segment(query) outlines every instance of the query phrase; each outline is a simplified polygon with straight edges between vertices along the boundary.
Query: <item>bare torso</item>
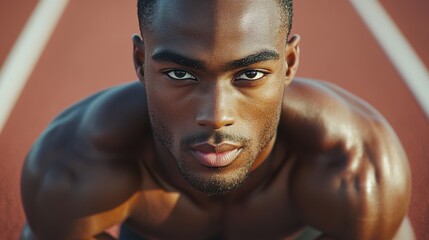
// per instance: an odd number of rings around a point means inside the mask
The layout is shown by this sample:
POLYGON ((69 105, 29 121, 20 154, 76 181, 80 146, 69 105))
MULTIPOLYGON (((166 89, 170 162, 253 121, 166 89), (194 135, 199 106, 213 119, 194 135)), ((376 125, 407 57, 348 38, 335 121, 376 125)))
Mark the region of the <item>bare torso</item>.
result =
POLYGON ((380 141, 390 130, 375 112, 357 99, 335 88, 321 83, 304 80, 297 80, 287 91, 276 142, 269 158, 249 178, 240 189, 224 196, 210 197, 192 193, 181 188, 181 184, 163 171, 156 153, 145 106, 143 88, 136 83, 99 94, 69 109, 54 122, 37 143, 28 157, 23 174, 23 202, 32 231, 50 240, 61 235, 63 239, 84 239, 97 234, 109 227, 122 222, 143 236, 152 239, 285 239, 296 234, 305 227, 311 226, 329 235, 347 239, 388 238, 394 235, 406 212, 409 199, 409 172, 406 159, 394 136, 382 143, 380 141), (393 185, 385 182, 393 173, 397 180, 393 185), (371 152, 371 159, 364 158, 367 149, 371 152), (61 225, 54 232, 51 226, 61 225), (112 103, 130 103, 120 106, 112 103), (383 229, 383 233, 376 233, 377 229, 383 229), (323 110, 317 106, 327 106, 323 110), (381 198, 384 206, 380 207, 381 198))

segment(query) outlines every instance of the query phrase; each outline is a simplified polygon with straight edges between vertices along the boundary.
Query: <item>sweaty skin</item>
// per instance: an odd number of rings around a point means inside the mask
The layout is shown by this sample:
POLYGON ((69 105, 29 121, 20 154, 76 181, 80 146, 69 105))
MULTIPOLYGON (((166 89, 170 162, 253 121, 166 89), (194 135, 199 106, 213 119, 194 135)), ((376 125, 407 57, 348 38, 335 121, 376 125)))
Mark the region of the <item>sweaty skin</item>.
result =
POLYGON ((406 217, 410 198, 410 172, 407 159, 398 138, 384 118, 368 104, 335 85, 315 80, 295 78, 299 60, 299 36, 295 35, 288 39, 277 1, 234 1, 160 0, 149 30, 143 30, 143 38, 134 35, 134 62, 139 81, 105 90, 75 104, 59 115, 48 127, 34 145, 26 159, 22 175, 22 199, 28 222, 23 231, 22 239, 113 239, 103 231, 110 227, 122 223, 146 239, 292 239, 308 228, 316 229, 323 234, 317 239, 414 239, 411 227, 406 217))

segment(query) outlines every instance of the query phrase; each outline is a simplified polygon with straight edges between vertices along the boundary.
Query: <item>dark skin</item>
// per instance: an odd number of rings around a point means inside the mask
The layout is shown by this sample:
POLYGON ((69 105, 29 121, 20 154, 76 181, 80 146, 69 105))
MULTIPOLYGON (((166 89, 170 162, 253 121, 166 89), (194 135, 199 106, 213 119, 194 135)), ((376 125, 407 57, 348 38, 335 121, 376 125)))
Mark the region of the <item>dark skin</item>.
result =
POLYGON ((38 140, 26 159, 22 177, 22 196, 28 223, 24 229, 22 239, 112 239, 103 230, 122 222, 143 236, 152 239, 205 239, 216 237, 223 239, 292 239, 308 226, 323 232, 319 239, 413 239, 411 227, 406 217, 410 195, 410 171, 403 149, 395 134, 381 115, 366 103, 342 89, 324 82, 294 78, 299 62, 299 35, 288 39, 276 1, 185 1, 160 1, 151 31, 144 30, 142 38, 133 36, 134 63, 140 83, 131 83, 101 92, 76 104, 59 115, 38 140))

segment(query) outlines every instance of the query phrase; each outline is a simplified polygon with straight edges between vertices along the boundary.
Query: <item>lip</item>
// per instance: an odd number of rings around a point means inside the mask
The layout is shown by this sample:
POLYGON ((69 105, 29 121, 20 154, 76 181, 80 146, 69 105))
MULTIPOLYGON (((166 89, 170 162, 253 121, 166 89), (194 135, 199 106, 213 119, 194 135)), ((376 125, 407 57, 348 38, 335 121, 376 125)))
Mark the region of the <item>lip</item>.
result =
POLYGON ((209 143, 202 143, 196 144, 191 146, 191 149, 194 156, 199 163, 207 167, 223 167, 227 166, 233 162, 237 158, 241 151, 241 149, 239 145, 228 143, 223 143, 214 145, 209 143))

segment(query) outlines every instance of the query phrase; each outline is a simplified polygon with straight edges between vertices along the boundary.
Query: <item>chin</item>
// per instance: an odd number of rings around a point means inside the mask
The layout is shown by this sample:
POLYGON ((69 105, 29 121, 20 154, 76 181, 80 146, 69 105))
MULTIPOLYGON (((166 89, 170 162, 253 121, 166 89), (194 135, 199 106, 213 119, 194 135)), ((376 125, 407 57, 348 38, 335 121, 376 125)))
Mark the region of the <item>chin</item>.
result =
POLYGON ((179 166, 179 169, 184 179, 194 188, 210 196, 218 196, 223 195, 235 190, 245 182, 249 174, 250 167, 244 166, 238 169, 231 170, 227 167, 221 168, 206 168, 205 171, 193 171, 188 168, 183 166, 179 166))

